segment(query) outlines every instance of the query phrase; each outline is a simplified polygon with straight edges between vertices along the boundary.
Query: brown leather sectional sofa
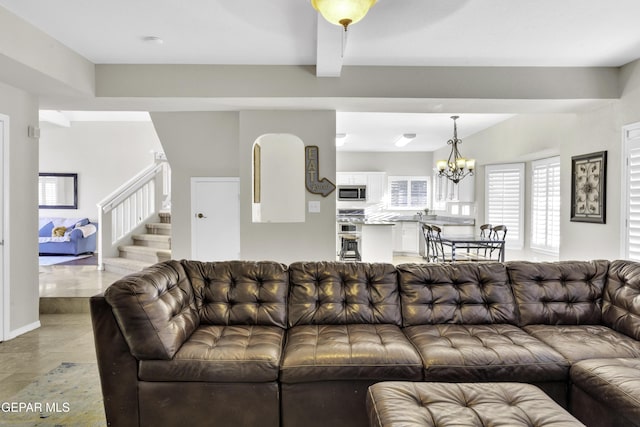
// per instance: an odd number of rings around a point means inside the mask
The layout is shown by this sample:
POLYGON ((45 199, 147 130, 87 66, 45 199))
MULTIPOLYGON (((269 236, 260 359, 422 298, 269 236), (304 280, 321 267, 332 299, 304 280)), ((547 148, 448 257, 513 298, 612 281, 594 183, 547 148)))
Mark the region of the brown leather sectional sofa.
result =
POLYGON ((107 421, 114 426, 355 426, 367 426, 366 393, 368 386, 386 380, 456 382, 521 382, 535 384, 589 425, 638 425, 640 402, 631 398, 614 405, 611 396, 631 394, 640 395, 640 381, 625 383, 623 390, 605 376, 621 379, 640 372, 640 264, 626 261, 535 263, 527 262, 400 265, 328 262, 297 262, 288 266, 273 262, 204 262, 175 260, 161 263, 113 283, 104 294, 91 298, 91 311, 107 421), (592 413, 595 404, 601 405, 596 418, 592 413), (580 386, 571 381, 575 370, 580 386), (605 372, 600 382, 599 365, 605 372))

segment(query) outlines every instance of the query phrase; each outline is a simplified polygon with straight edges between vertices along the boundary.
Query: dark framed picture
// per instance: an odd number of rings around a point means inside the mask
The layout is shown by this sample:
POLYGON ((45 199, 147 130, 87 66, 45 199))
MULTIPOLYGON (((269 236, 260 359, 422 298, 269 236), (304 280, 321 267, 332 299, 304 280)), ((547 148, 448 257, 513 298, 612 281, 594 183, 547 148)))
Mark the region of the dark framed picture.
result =
POLYGON ((571 202, 571 221, 576 222, 606 223, 606 177, 607 151, 603 151, 572 157, 571 202))

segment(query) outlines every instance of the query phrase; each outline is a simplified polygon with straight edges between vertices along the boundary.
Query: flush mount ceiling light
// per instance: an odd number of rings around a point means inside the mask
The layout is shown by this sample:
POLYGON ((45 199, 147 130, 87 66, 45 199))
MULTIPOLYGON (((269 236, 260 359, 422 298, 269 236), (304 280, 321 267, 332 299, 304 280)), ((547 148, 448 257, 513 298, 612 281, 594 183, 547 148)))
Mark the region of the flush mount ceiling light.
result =
POLYGON ((341 146, 345 143, 347 135, 346 133, 337 133, 335 139, 335 145, 337 146, 341 146))
POLYGON ((447 160, 440 160, 436 162, 439 176, 448 178, 456 184, 461 180, 468 175, 472 175, 475 168, 475 159, 465 159, 461 154, 457 146, 463 142, 457 137, 457 128, 456 121, 460 116, 451 116, 454 122, 454 133, 452 139, 448 140, 447 144, 452 146, 451 152, 447 160))
POLYGON ((360 21, 366 15, 368 11, 376 2, 376 0, 311 0, 313 7, 322 14, 325 19, 332 24, 342 26, 345 32, 350 24, 354 24, 360 21))
POLYGON ((415 139, 416 135, 415 133, 405 133, 399 138, 395 141, 395 146, 400 147, 404 147, 414 139, 415 139))
POLYGON ((153 44, 160 45, 164 43, 163 39, 159 37, 155 36, 144 36, 142 40, 147 43, 149 44, 153 44))

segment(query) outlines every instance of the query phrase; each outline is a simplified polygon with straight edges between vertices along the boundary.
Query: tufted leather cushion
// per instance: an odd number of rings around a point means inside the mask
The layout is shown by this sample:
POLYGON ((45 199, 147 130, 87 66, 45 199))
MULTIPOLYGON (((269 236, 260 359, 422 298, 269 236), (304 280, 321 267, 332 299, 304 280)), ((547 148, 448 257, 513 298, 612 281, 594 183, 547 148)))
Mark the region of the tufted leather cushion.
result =
POLYGON ((139 367, 139 376, 142 381, 248 382, 265 382, 277 380, 284 337, 284 329, 272 326, 257 326, 253 325, 233 326, 203 325, 187 340, 171 361, 141 361, 139 367))
POLYGON ((246 261, 203 262, 195 261, 182 261, 193 287, 198 311, 202 324, 223 325, 254 325, 275 326, 286 328, 286 313, 288 286, 288 276, 287 267, 280 263, 265 261, 258 262, 246 261))
POLYGON ((375 263, 297 262, 289 266, 291 291, 289 305, 289 326, 312 324, 379 324, 386 323, 400 326, 401 322, 400 303, 398 294, 396 269, 390 264, 375 263))
POLYGON ((640 342, 602 325, 570 325, 564 326, 542 325, 530 325, 523 328, 527 332, 554 348, 572 363, 580 360, 593 358, 640 357, 640 342))
POLYGON ((603 323, 640 341, 640 263, 628 261, 612 261, 609 271, 609 279, 604 291, 603 306, 603 323))
POLYGON ((353 324, 351 325, 301 325, 289 330, 281 369, 281 381, 285 383, 342 380, 393 379, 405 379, 418 380, 422 379, 422 364, 419 356, 414 348, 396 325, 365 324, 353 324))
POLYGON ((505 383, 462 384, 438 383, 381 382, 369 387, 366 400, 368 414, 371 427, 411 426, 430 427, 486 426, 535 427, 551 426, 556 427, 575 427, 583 425, 536 387, 529 384, 505 383))
POLYGON ((423 360, 426 381, 458 381, 462 382, 483 381, 511 381, 534 382, 566 381, 568 375, 569 365, 565 358, 549 346, 515 326, 495 324, 497 325, 424 325, 408 327, 403 331, 418 350, 423 360))
POLYGON ((549 263, 518 261, 510 262, 506 264, 521 319, 520 325, 543 324, 599 324, 601 320, 603 290, 607 277, 609 262, 600 260, 589 262, 570 261, 549 263))
POLYGON ((640 359, 613 358, 615 359, 592 359, 579 362, 573 365, 571 369, 571 377, 573 384, 595 399, 607 406, 611 411, 619 414, 628 420, 634 420, 636 425, 640 425, 640 359))
POLYGON ((468 264, 405 264, 397 266, 399 278, 404 326, 427 324, 442 324, 446 323, 465 324, 516 323, 515 302, 509 284, 506 270, 501 263, 472 263, 468 264))
POLYGON ((105 299, 112 308, 115 317, 133 356, 139 359, 171 359, 182 344, 200 324, 199 317, 197 313, 193 291, 190 283, 181 264, 176 261, 167 261, 149 267, 141 272, 127 276, 111 285, 105 292, 105 299))

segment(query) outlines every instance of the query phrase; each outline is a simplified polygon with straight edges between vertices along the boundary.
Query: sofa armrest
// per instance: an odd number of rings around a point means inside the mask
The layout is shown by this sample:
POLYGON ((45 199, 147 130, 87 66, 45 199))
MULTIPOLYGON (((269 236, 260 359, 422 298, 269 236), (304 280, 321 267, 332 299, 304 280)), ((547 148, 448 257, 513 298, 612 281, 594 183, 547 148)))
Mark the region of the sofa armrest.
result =
POLYGON ((84 238, 83 235, 82 231, 80 229, 74 228, 69 234, 71 241, 76 241, 84 238))
POLYGON ((637 340, 640 340, 640 304, 636 301, 640 301, 640 263, 626 260, 616 260, 611 263, 609 271, 608 281, 604 290, 603 301, 603 324, 617 331, 625 334, 637 340))
POLYGON ((134 357, 139 360, 170 360, 201 323, 196 306, 193 288, 180 262, 172 260, 150 266, 141 272, 129 275, 113 283, 105 292, 105 299, 111 307, 115 318, 134 357))
POLYGON ((117 324, 111 308, 102 295, 96 295, 90 299, 90 309, 95 346, 107 424, 113 426, 138 426, 139 414, 138 408, 137 377, 137 361, 132 355, 121 331, 117 324))

